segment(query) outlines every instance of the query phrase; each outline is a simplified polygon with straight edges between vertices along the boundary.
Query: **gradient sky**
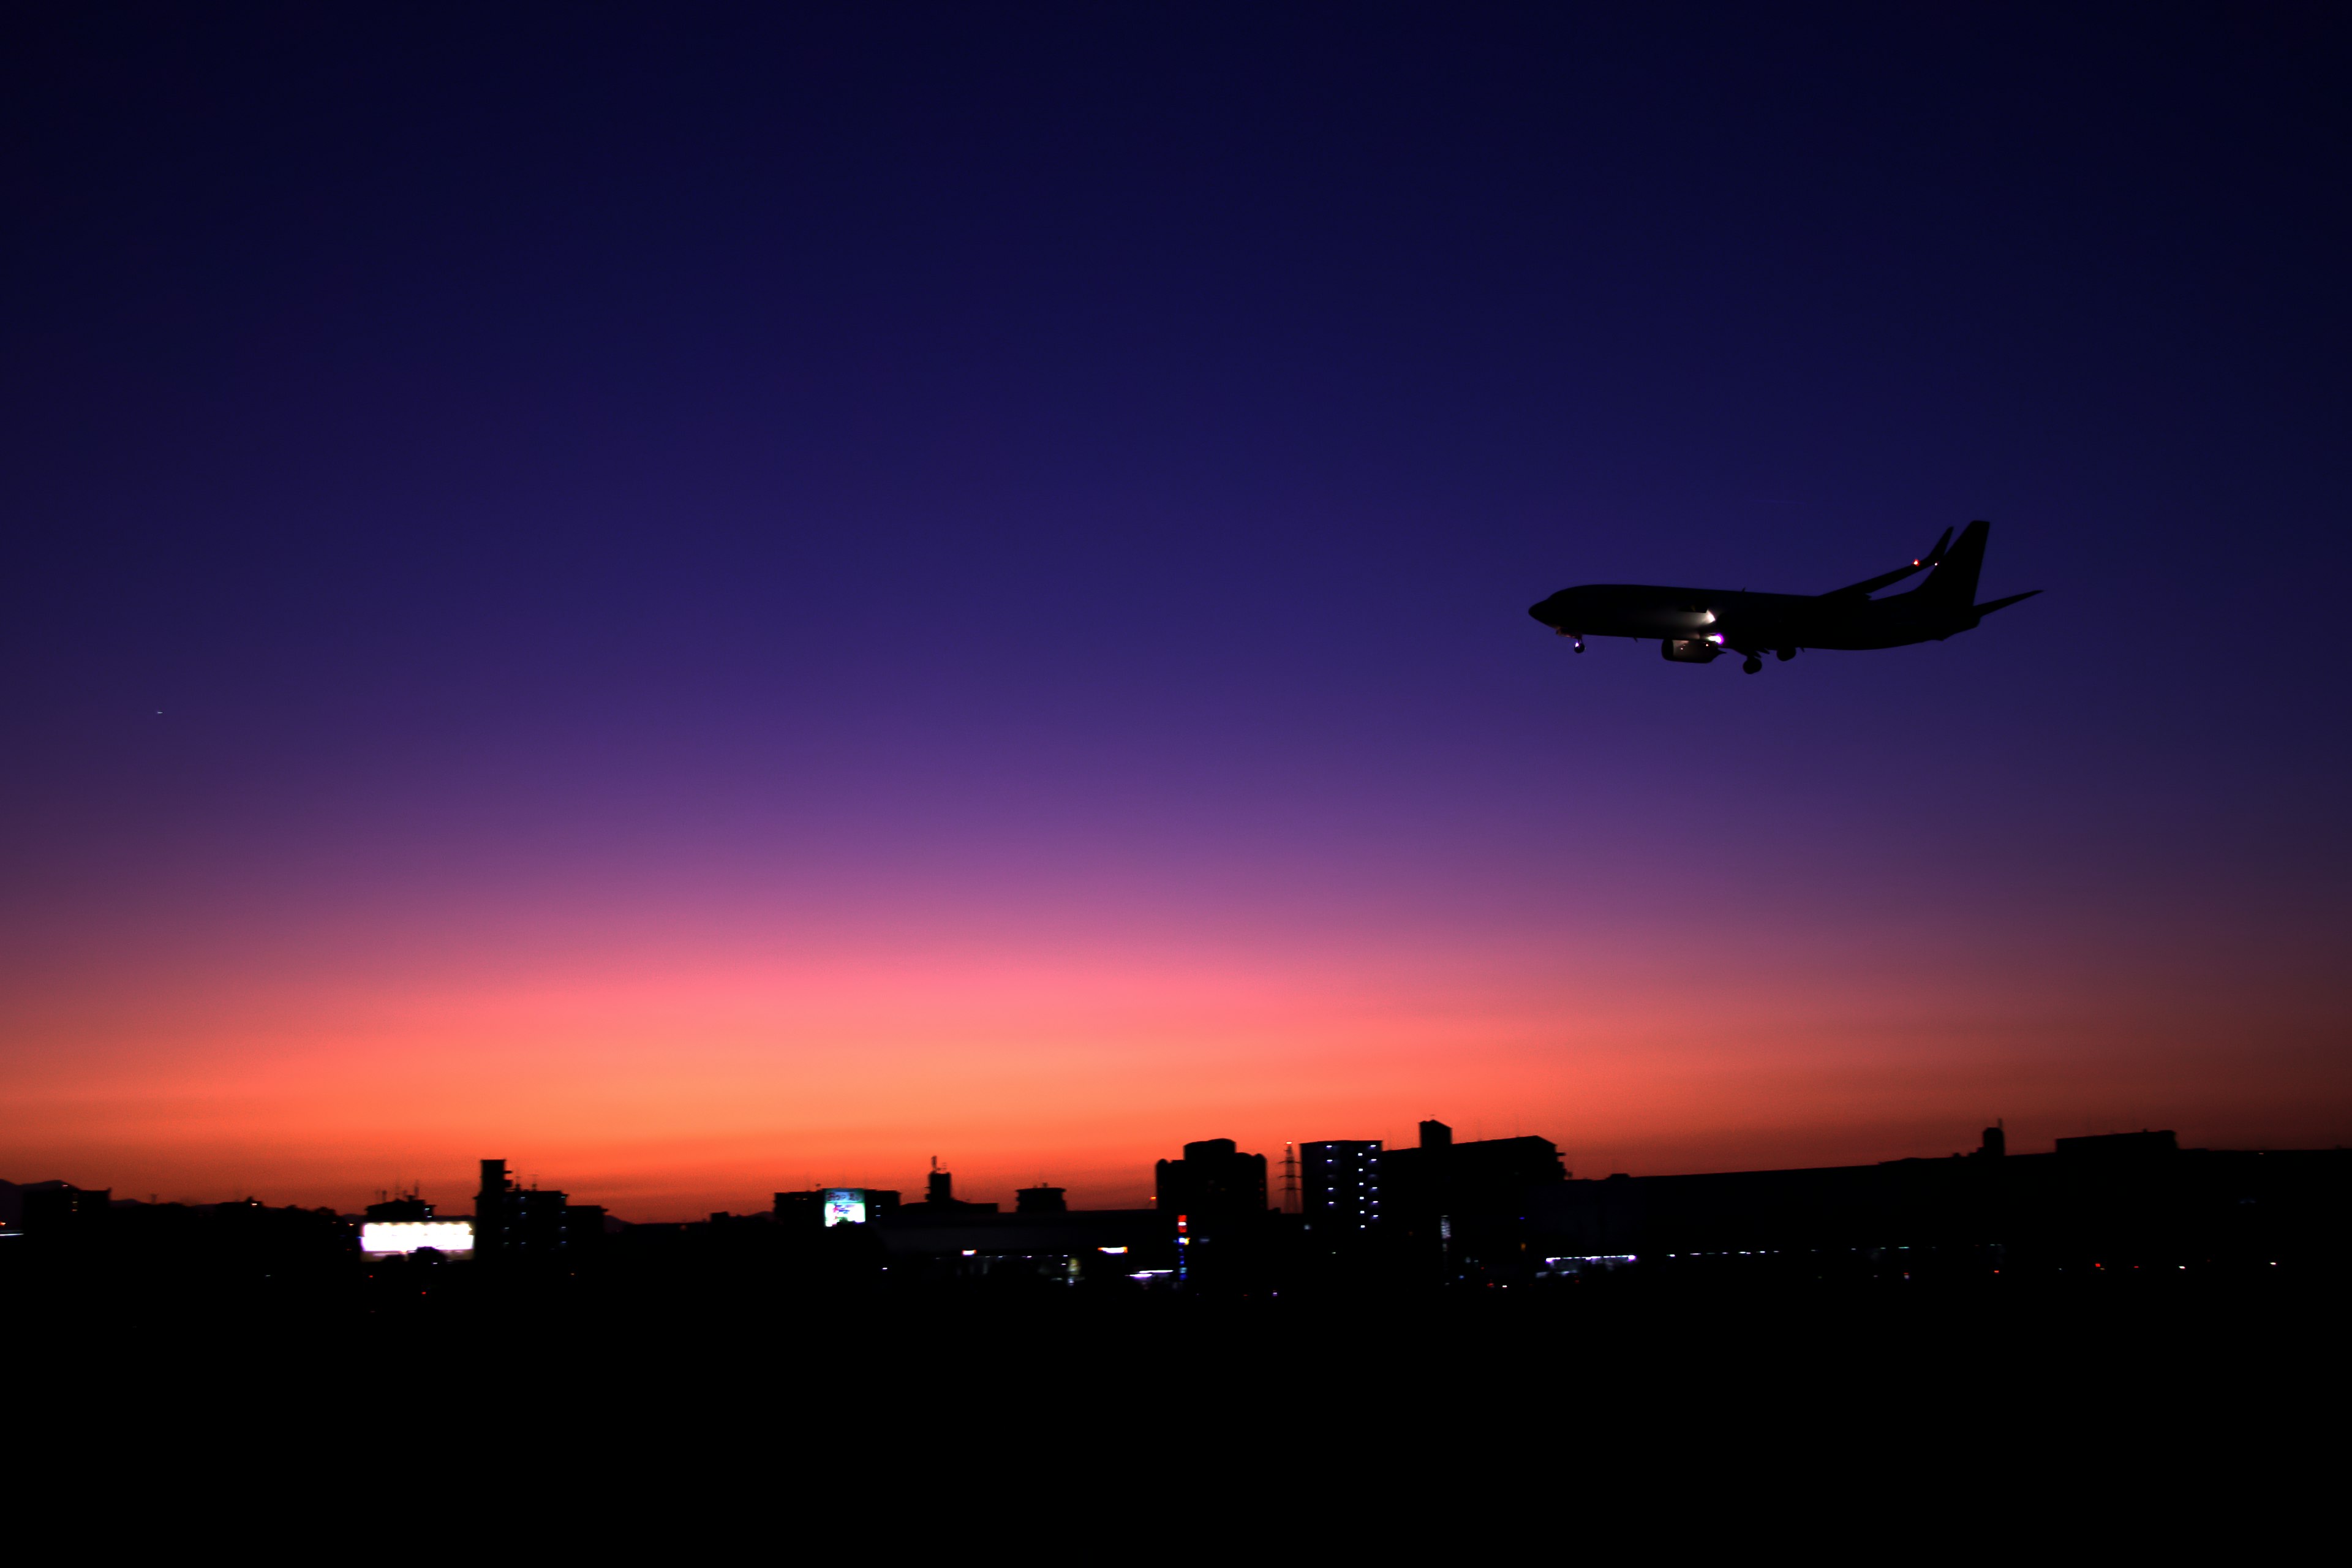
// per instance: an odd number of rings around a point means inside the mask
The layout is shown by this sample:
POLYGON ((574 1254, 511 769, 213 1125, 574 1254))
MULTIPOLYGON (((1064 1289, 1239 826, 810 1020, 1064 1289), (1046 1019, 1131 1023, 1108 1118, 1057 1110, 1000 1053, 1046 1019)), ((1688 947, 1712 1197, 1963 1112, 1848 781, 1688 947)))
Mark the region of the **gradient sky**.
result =
POLYGON ((1416 1119, 1555 1138, 1580 1176, 1940 1156, 2003 1116, 2014 1147, 2148 1125, 2212 1146, 2336 1144, 2352 1135, 2352 754, 2333 603, 2351 565, 2348 27, 2331 8, 2016 10, 1285 6, 585 7, 214 14, 56 6, 10 12, 0 87, 9 237, 0 268, 0 1176, 352 1207, 398 1181, 461 1209, 483 1154, 635 1219, 686 1217, 821 1180, 914 1188, 933 1152, 980 1198, 1045 1177, 1088 1205, 1140 1201, 1152 1161, 1187 1139, 1410 1138, 1416 1119), (1524 610, 1570 583, 1626 581, 1819 592, 1888 568, 1974 516, 1994 520, 1983 595, 2047 592, 1945 645, 1696 668, 1620 641, 1575 657, 1524 610))

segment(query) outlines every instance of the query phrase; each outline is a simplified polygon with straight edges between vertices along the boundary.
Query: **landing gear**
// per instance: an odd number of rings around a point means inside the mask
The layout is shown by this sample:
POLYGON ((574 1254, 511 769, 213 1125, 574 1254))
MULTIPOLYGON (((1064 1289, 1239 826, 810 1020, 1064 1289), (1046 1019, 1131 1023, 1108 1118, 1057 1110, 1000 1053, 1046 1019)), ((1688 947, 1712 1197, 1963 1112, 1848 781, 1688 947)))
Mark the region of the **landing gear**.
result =
POLYGON ((1785 647, 1776 650, 1776 658, 1780 661, 1785 662, 1794 658, 1799 650, 1792 647, 1785 647))
POLYGON ((1575 653, 1581 654, 1585 649, 1585 644, 1580 637, 1572 639, 1572 649, 1575 653))
POLYGON ((1760 672, 1763 667, 1759 657, 1750 654, 1744 659, 1742 667, 1744 672, 1752 675, 1760 672))

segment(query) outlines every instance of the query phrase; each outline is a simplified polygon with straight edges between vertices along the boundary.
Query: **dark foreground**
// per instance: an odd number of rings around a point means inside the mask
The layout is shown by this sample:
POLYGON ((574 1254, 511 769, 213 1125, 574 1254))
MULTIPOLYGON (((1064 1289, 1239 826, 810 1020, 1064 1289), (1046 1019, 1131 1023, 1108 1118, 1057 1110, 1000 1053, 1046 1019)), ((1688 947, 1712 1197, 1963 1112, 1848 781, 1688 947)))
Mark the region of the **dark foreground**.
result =
POLYGON ((1242 1464, 1322 1466, 1352 1450, 1383 1465, 1430 1443, 1478 1465, 1599 1453, 1630 1442, 1705 1447, 1822 1429, 1907 1444, 1947 1436, 2073 1433, 2093 1441, 2234 1430, 2242 1443, 2289 1407, 2326 1412, 2344 1389, 2346 1289, 2340 1277, 2125 1273, 2016 1280, 1840 1280, 1621 1273, 1519 1289, 1396 1290, 1351 1298, 973 1288, 895 1295, 884 1289, 510 1274, 459 1264, 379 1268, 368 1279, 16 1279, 1 1310, 19 1420, 101 1432, 131 1416, 166 1444, 195 1444, 209 1425, 257 1413, 320 1431, 368 1429, 443 1444, 482 1419, 536 1452, 604 1442, 649 1422, 692 1446, 751 1424, 824 1450, 932 1432, 971 1464, 965 1442, 1042 1442, 1041 1463, 1099 1466, 1111 1447, 1206 1442, 1242 1464))
POLYGON ((17 1503, 48 1510, 64 1496, 94 1530, 191 1509, 251 1544, 338 1552, 355 1540, 538 1555, 627 1551, 665 1562, 776 1555, 828 1548, 896 1555, 1492 1557, 1503 1553, 1686 1555, 1706 1544, 1775 1540, 1805 1555, 1973 1555, 1988 1542, 2082 1550, 2204 1539, 2282 1551, 2340 1473, 2346 1291, 2337 1279, 2158 1275, 1971 1281, 1717 1279, 1622 1274, 1542 1289, 1402 1290, 1352 1298, 1152 1292, 732 1289, 468 1272, 446 1265, 434 1281, 381 1276, 363 1292, 287 1280, 223 1282, 213 1294, 80 1286, 10 1293, 5 1309, 17 1503))

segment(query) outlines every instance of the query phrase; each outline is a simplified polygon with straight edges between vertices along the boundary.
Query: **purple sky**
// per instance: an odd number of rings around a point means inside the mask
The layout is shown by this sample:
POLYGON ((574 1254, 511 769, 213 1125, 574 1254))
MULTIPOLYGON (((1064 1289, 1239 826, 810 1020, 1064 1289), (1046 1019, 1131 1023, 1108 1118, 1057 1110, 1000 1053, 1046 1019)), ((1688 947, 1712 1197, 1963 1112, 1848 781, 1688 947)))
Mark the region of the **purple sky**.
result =
POLYGON ((404 1170, 452 1190, 475 1155, 503 1152, 639 1215, 755 1202, 809 1175, 908 1185, 933 1151, 991 1181, 1066 1173, 1080 1197, 1125 1194, 1180 1138, 1383 1136, 1433 1112, 1559 1137, 1572 1161, 1656 1169, 1942 1153, 1997 1113, 2034 1138, 2160 1121, 2196 1142, 2336 1142, 2350 1130, 2346 703, 2327 602, 2347 564, 2347 26, 2325 10, 2191 19, 2116 11, 1640 9, 1596 21, 1541 7, 843 7, 19 16, 0 68, 6 188, 0 605, 0 1061, 18 1102, 0 1174, 343 1203, 404 1170), (1819 592, 1890 567, 1974 516, 1994 521, 1983 593, 2047 592, 1951 643, 1738 671, 1609 642, 1575 659, 1524 608, 1570 583, 1626 581, 1819 592), (361 1109, 401 1061, 480 1110, 361 1109))

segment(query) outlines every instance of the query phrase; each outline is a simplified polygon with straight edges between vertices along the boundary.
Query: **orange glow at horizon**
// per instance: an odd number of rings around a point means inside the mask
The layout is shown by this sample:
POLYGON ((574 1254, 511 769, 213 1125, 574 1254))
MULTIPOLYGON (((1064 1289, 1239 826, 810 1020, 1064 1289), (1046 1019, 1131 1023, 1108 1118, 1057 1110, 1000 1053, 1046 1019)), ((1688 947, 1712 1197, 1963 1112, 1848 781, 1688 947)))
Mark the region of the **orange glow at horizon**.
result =
MULTIPOLYGON (((10 1008, 12 1037, 38 1044, 12 1076, 11 1174, 204 1202, 242 1194, 353 1210, 377 1190, 413 1182, 451 1213, 467 1207, 480 1156, 636 1220, 765 1208, 773 1191, 835 1183, 916 1190, 929 1155, 955 1173, 959 1195, 1009 1203, 1013 1186, 1050 1180, 1087 1207, 1147 1204, 1152 1163, 1192 1139, 1228 1135, 1278 1160, 1283 1142, 1346 1136, 1409 1142, 1421 1117, 1445 1119, 1464 1136, 1550 1136, 1578 1174, 1857 1162, 1958 1150, 2000 1115, 2021 1152, 2056 1136, 2147 1124, 2178 1126, 2187 1142, 2280 1142, 2275 1105, 2326 1057, 2325 1019, 2256 1032, 2219 1004, 2116 984, 2086 1000, 2079 987, 2013 985, 1993 1005, 1957 973, 1921 976, 1881 953, 1675 952, 1585 935, 1577 961, 1557 933, 1468 952, 1254 951, 1238 947, 934 944, 884 952, 803 945, 797 956, 635 950, 507 971, 460 964, 397 980, 356 965, 267 981, 162 975, 97 1002, 69 977, 10 1008)), ((2306 1101, 2309 1142, 2343 1125, 2345 1104, 2306 1101)))

